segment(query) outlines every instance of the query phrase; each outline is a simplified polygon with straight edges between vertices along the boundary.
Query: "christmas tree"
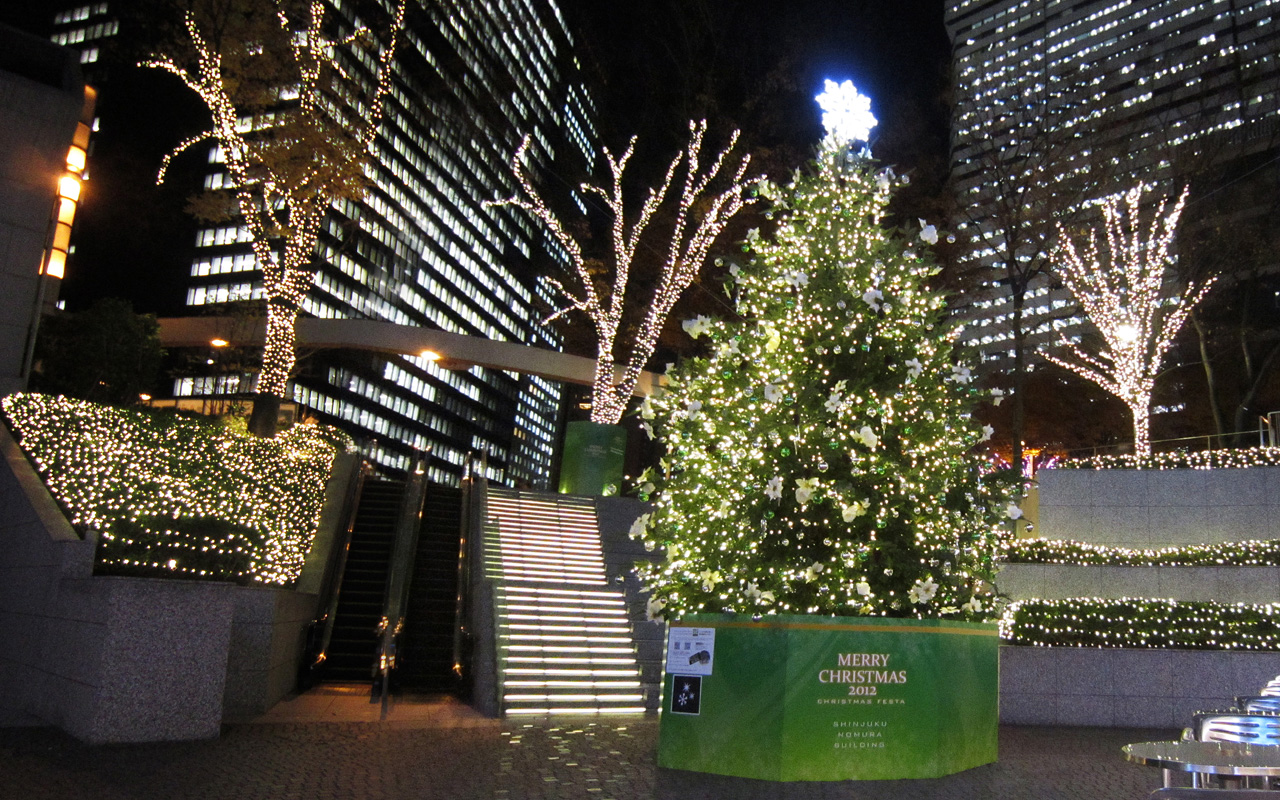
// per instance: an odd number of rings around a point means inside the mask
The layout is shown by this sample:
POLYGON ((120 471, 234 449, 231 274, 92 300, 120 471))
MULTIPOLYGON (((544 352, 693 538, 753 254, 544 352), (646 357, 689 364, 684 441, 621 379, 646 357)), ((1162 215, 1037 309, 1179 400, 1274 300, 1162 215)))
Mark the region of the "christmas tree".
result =
POLYGON ((748 235, 748 264, 730 269, 740 320, 715 321, 702 317, 685 323, 690 334, 710 339, 709 356, 687 360, 669 374, 668 390, 641 407, 646 426, 655 425, 668 450, 658 473, 648 472, 641 483, 656 505, 631 530, 650 547, 665 548, 665 561, 637 568, 651 594, 650 614, 671 617, 700 612, 820 614, 985 619, 993 612, 993 557, 1002 523, 1019 513, 1009 500, 1009 484, 989 472, 988 462, 975 448, 991 434, 970 419, 977 393, 969 367, 954 361, 952 333, 943 321, 944 298, 926 285, 937 270, 923 251, 938 239, 935 227, 924 224, 911 238, 883 229, 887 203, 901 179, 837 136, 826 139, 814 164, 784 189, 764 182, 759 189, 779 216, 773 236, 748 235))

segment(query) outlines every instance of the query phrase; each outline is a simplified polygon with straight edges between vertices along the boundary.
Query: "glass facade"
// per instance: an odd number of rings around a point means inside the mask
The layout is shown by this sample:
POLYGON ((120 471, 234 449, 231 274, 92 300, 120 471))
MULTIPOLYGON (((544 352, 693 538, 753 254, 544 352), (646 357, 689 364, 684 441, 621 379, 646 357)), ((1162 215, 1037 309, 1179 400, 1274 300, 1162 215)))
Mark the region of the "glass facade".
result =
MULTIPOLYGON (((1173 161, 1191 151, 1212 149, 1227 158, 1275 145, 1280 79, 1280 0, 949 0, 945 17, 952 40, 957 92, 952 169, 961 208, 969 208, 968 263, 993 265, 1013 251, 1021 261, 1044 256, 1025 240, 1013 249, 992 205, 990 158, 999 158, 1015 181, 1041 186, 1028 194, 1027 220, 1036 218, 1035 204, 1058 184, 1092 177, 1096 190, 1074 202, 1089 202, 1142 181, 1176 195, 1173 161)), ((1012 355, 1008 316, 1013 310, 1008 289, 989 282, 966 296, 961 312, 967 322, 962 338, 997 364, 1012 355)), ((1030 347, 1075 334, 1082 321, 1069 315, 1068 295, 1041 279, 1028 288, 1026 310, 1030 347)))
MULTIPOLYGON (((552 290, 526 267, 531 256, 545 246, 541 231, 517 209, 485 207, 484 201, 512 193, 509 160, 523 133, 533 134, 532 158, 540 166, 565 157, 589 165, 595 157, 592 103, 580 80, 571 36, 553 0, 413 0, 396 56, 393 85, 375 144, 366 195, 360 202, 336 202, 322 225, 314 285, 303 305, 304 314, 324 318, 359 318, 423 327, 559 350, 558 335, 540 323, 552 290)), ((535 377, 476 367, 454 372, 427 358, 356 352, 303 353, 290 391, 301 412, 350 431, 373 463, 392 470, 405 470, 418 451, 431 451, 432 480, 454 482, 468 453, 486 453, 490 480, 508 484, 549 485, 563 393, 561 385, 535 377)), ((226 224, 201 228, 196 235, 185 304, 192 315, 227 312, 225 304, 262 297, 260 274, 243 227, 226 224)), ((234 395, 251 391, 251 374, 234 372, 176 379, 173 392, 178 398, 234 395)), ((326 2, 329 23, 342 35, 362 24, 352 3, 326 2)), ((209 150, 205 188, 219 188, 228 181, 217 146, 209 150)), ((373 64, 349 63, 351 75, 371 75, 373 64)))

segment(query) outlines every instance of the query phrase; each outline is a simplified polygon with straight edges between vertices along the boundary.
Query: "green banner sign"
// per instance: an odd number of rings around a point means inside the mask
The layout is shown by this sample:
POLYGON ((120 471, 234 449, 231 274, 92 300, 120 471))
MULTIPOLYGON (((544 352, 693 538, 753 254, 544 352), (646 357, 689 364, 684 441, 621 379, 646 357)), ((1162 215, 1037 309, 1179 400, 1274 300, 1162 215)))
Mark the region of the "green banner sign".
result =
POLYGON ((610 496, 619 494, 623 476, 627 438, 626 430, 622 426, 601 424, 588 421, 575 421, 567 423, 559 487, 559 493, 596 496, 610 496))
POLYGON ((996 761, 998 716, 998 633, 995 625, 951 621, 773 616, 757 621, 732 615, 693 615, 669 626, 658 762, 663 767, 770 780, 900 779, 937 777, 996 761))

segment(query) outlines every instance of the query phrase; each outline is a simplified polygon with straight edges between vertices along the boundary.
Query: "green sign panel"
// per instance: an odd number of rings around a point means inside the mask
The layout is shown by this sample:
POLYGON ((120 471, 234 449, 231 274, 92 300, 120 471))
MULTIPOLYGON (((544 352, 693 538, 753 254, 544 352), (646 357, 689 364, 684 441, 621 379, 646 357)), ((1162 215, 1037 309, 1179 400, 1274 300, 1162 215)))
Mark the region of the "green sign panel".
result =
POLYGON ((658 762, 663 767, 769 780, 899 779, 940 777, 997 760, 998 698, 998 632, 994 624, 923 620, 773 616, 757 621, 733 615, 693 615, 669 626, 658 762))
POLYGON ((622 426, 601 424, 588 421, 575 421, 567 423, 559 489, 560 493, 596 496, 618 495, 623 477, 627 437, 626 431, 622 426))

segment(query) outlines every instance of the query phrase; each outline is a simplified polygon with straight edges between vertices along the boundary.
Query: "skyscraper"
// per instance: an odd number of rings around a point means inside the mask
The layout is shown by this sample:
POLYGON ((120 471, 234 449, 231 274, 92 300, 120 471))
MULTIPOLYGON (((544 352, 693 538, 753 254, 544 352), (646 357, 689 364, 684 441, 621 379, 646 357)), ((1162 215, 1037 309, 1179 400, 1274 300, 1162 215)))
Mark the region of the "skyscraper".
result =
MULTIPOLYGON (((303 305, 304 314, 318 317, 376 319, 558 350, 557 334, 539 322, 551 290, 523 265, 544 244, 539 229, 512 209, 485 207, 484 201, 510 193, 509 158, 523 133, 533 135, 535 162, 545 167, 565 157, 589 166, 595 156, 591 101, 578 76, 571 35, 554 0, 411 0, 409 23, 397 51, 394 84, 376 142, 369 189, 362 201, 337 203, 323 222, 315 283, 303 305)), ((455 372, 428 358, 330 351, 305 356, 290 391, 303 412, 352 432, 375 464, 405 470, 416 451, 431 451, 433 480, 451 481, 469 452, 486 453, 492 480, 543 485, 549 480, 563 389, 553 381, 478 367, 455 372)), ((261 297, 261 279, 244 230, 235 222, 201 227, 196 234, 185 303, 190 314, 223 312, 236 302, 261 297)), ((240 369, 176 379, 173 394, 180 398, 238 395, 249 392, 252 376, 240 369)), ((93 48, 90 34, 112 10, 102 2, 62 13, 55 41, 93 48)), ((205 188, 227 185, 220 152, 209 148, 205 188)), ((326 12, 349 31, 358 24, 354 4, 333 3, 326 12)))
POLYGON ((1014 353, 1012 315, 1020 314, 1029 348, 1078 331, 1080 319, 1069 316, 1069 298, 1041 277, 1026 287, 1024 308, 1014 308, 1009 266, 1034 273, 1037 260, 1045 258, 1054 236, 1053 220, 1068 218, 1084 204, 1144 182, 1175 195, 1189 158, 1220 162, 1275 148, 1280 89, 1280 1, 1267 0, 949 0, 945 19, 952 39, 957 93, 952 167, 961 209, 968 209, 968 263, 994 268, 966 299, 964 339, 980 348, 985 360, 1004 365, 1014 353))

